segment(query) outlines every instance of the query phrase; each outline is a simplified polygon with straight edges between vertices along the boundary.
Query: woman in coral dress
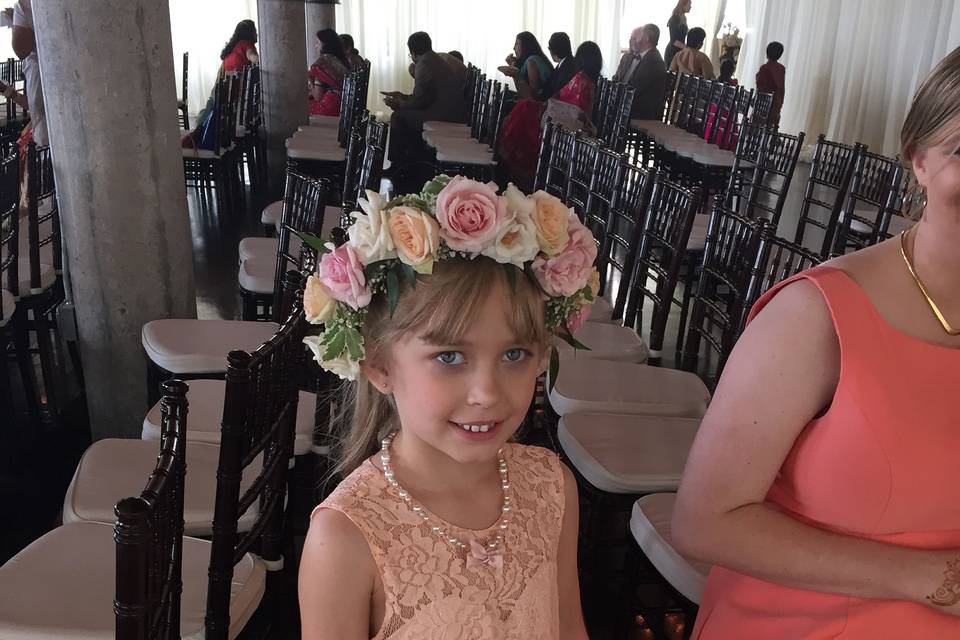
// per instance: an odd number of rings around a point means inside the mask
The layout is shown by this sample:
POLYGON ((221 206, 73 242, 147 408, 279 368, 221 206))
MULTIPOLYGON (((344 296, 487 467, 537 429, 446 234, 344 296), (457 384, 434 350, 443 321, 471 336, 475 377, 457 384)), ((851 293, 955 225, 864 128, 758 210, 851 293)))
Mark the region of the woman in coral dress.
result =
POLYGON ((735 348, 695 442, 679 492, 672 527, 679 552, 713 564, 692 636, 698 639, 815 639, 960 638, 960 484, 955 477, 960 440, 957 395, 960 383, 960 49, 955 50, 938 65, 916 94, 902 131, 902 157, 911 164, 928 201, 919 222, 903 235, 836 259, 780 284, 758 302, 747 330, 735 348))

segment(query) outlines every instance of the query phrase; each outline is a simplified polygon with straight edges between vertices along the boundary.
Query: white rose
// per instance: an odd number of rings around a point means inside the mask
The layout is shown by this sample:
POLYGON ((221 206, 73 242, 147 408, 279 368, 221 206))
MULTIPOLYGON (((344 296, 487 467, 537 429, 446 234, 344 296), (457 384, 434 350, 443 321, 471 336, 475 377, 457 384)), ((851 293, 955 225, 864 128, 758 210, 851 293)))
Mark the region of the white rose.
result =
POLYGON ((398 257, 392 238, 389 233, 387 213, 383 209, 386 201, 377 193, 367 189, 367 199, 360 199, 358 203, 365 213, 355 212, 352 215, 355 221, 348 230, 349 242, 353 247, 364 266, 379 261, 398 257))
POLYGON ((360 372, 359 362, 348 359, 346 352, 339 357, 331 360, 322 360, 323 348, 320 343, 320 336, 308 336, 303 339, 304 344, 306 344, 314 354, 314 360, 325 370, 332 372, 342 379, 352 381, 356 380, 360 372))
POLYGON ((529 218, 532 214, 536 207, 535 201, 530 197, 525 194, 512 183, 509 183, 503 194, 506 201, 508 212, 514 213, 519 217, 529 218))
POLYGON ((483 250, 481 254, 503 264, 510 263, 522 268, 525 263, 534 259, 539 252, 536 225, 530 216, 523 213, 510 211, 502 223, 494 243, 483 250))

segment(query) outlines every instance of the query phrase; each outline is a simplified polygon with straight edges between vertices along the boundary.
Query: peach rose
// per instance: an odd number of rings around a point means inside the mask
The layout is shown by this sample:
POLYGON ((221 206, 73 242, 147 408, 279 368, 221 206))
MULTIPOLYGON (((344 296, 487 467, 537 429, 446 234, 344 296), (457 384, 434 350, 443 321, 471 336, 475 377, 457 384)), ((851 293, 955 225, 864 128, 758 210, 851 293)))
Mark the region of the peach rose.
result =
POLYGON ((600 275, 598 270, 594 267, 594 268, 590 274, 588 281, 588 285, 593 295, 593 298, 596 299, 599 294, 600 288, 600 275))
POLYGON ((436 208, 436 217, 440 227, 440 234, 452 250, 478 253, 495 241, 500 227, 500 223, 506 215, 506 202, 496 194, 496 187, 493 183, 485 184, 456 175, 438 194, 436 208))
POLYGON ((324 324, 335 316, 336 302, 327 289, 317 276, 310 275, 307 280, 304 291, 303 304, 306 320, 313 324, 324 324))
POLYGON ((416 208, 405 206, 398 206, 389 210, 389 232, 396 249, 399 259, 419 273, 428 274, 432 273, 440 241, 440 228, 436 220, 430 215, 416 208))
POLYGON ((571 211, 564 203, 557 198, 541 190, 532 195, 535 206, 531 215, 537 230, 537 236, 541 251, 550 256, 558 255, 564 248, 569 240, 568 223, 571 211))

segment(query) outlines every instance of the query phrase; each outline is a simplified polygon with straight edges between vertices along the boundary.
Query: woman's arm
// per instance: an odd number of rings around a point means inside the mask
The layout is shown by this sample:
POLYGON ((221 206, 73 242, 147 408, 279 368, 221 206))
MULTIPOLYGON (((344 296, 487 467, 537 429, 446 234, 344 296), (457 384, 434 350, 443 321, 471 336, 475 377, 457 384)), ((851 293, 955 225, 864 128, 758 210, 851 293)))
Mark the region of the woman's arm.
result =
POLYGON ((248 60, 252 63, 259 63, 259 56, 257 50, 252 44, 246 51, 246 56, 248 60))
POLYGON ((528 59, 526 63, 528 90, 529 88, 529 97, 533 97, 535 99, 539 99, 541 91, 541 79, 539 69, 535 62, 532 60, 528 59))
POLYGON ((561 640, 587 640, 588 636, 583 618, 580 597, 577 559, 579 503, 577 485, 572 473, 565 465, 562 467, 564 483, 564 513, 558 551, 558 580, 561 640))
POLYGON ((321 509, 312 517, 300 562, 298 587, 301 621, 301 637, 305 640, 367 640, 370 636, 370 605, 376 572, 376 567, 363 535, 345 515, 332 509, 321 509))
MULTIPOLYGON (((827 306, 815 284, 800 280, 781 291, 754 320, 735 347, 689 456, 674 512, 672 530, 677 550, 686 555, 789 587, 843 594, 856 597, 907 600, 922 603, 942 583, 947 561, 960 558, 958 551, 923 551, 832 533, 803 523, 765 504, 765 496, 802 429, 831 402, 839 379, 839 345, 827 306)), ((960 606, 938 610, 960 615, 960 606)))

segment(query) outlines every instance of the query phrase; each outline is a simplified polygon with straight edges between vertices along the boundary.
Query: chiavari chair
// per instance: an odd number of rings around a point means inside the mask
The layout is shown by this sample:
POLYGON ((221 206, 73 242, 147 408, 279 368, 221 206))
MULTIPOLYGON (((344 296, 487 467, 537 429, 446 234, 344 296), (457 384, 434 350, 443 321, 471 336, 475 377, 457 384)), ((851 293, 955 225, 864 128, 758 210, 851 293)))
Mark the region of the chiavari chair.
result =
POLYGON ((798 245, 803 246, 809 227, 820 228, 823 237, 818 247, 820 256, 829 255, 845 196, 849 188, 855 167, 866 148, 859 144, 849 145, 831 141, 821 134, 818 138, 814 157, 804 194, 796 231, 793 242, 798 245), (811 215, 814 206, 813 212, 820 215, 811 215))
POLYGON ((603 134, 598 136, 606 146, 618 152, 622 152, 626 149, 630 114, 636 89, 624 83, 614 83, 614 96, 608 101, 607 112, 603 114, 604 121, 603 134))
POLYGON ((880 226, 885 219, 889 221, 893 212, 899 208, 900 193, 904 170, 899 158, 891 158, 865 151, 858 159, 833 241, 832 252, 836 256, 845 253, 849 248, 859 249, 875 243, 883 236, 880 226))
POLYGON ((13 343, 27 398, 33 399, 32 412, 36 412, 32 365, 29 354, 29 341, 21 315, 17 313, 16 292, 19 287, 19 203, 20 199, 19 154, 15 148, 0 161, 0 354, 4 355, 0 363, 0 407, 5 415, 12 416, 14 410, 6 358, 8 345, 13 343))
POLYGON ((540 144, 536 169, 534 174, 533 191, 540 190, 544 188, 549 167, 549 163, 553 148, 552 146, 555 135, 555 130, 559 127, 553 123, 552 118, 547 117, 545 122, 540 144))
POLYGON ((464 175, 480 180, 488 180, 493 178, 498 166, 498 143, 502 124, 513 96, 502 84, 491 80, 485 83, 480 89, 480 105, 472 122, 469 137, 458 134, 451 135, 436 131, 424 132, 423 139, 435 152, 436 163, 442 172, 464 175))
POLYGON ((181 115, 181 124, 182 130, 186 131, 190 129, 189 123, 188 106, 188 74, 189 52, 184 52, 182 58, 181 97, 178 103, 178 109, 181 115))
MULTIPOLYGON (((608 149, 598 148, 591 175, 584 207, 583 222, 591 232, 597 244, 598 250, 597 266, 600 276, 600 296, 592 306, 589 321, 611 322, 613 309, 608 300, 616 297, 602 297, 607 293, 608 267, 610 240, 607 235, 610 224, 610 219, 618 190, 628 188, 627 179, 627 156, 608 149)), ((622 265, 618 264, 615 268, 622 272, 622 265)))
POLYGON ((749 118, 750 122, 756 125, 766 126, 770 124, 770 119, 773 102, 773 94, 758 91, 754 93, 753 100, 752 111, 749 118))
MULTIPOLYGON (((572 132, 562 127, 552 126, 552 138, 548 146, 550 154, 547 158, 543 181, 539 188, 556 197, 563 198, 567 188, 569 165, 575 139, 582 137, 582 132, 572 132)), ((542 163, 544 159, 542 158, 537 162, 542 163)), ((538 175, 541 170, 538 164, 538 175)))
POLYGON ((589 196, 591 181, 594 174, 599 157, 598 153, 602 146, 601 140, 584 136, 574 138, 566 172, 568 177, 565 191, 562 198, 567 206, 572 207, 582 222, 585 218, 586 202, 589 196))
MULTIPOLYGON (((728 207, 735 201, 737 209, 750 218, 764 217, 774 225, 778 225, 804 140, 804 132, 794 135, 767 130, 763 136, 754 161, 745 161, 739 149, 737 156, 738 161, 731 172, 725 202, 728 207)), ((749 130, 744 126, 742 139, 745 143, 748 157, 754 153, 750 148, 753 126, 749 130)))

